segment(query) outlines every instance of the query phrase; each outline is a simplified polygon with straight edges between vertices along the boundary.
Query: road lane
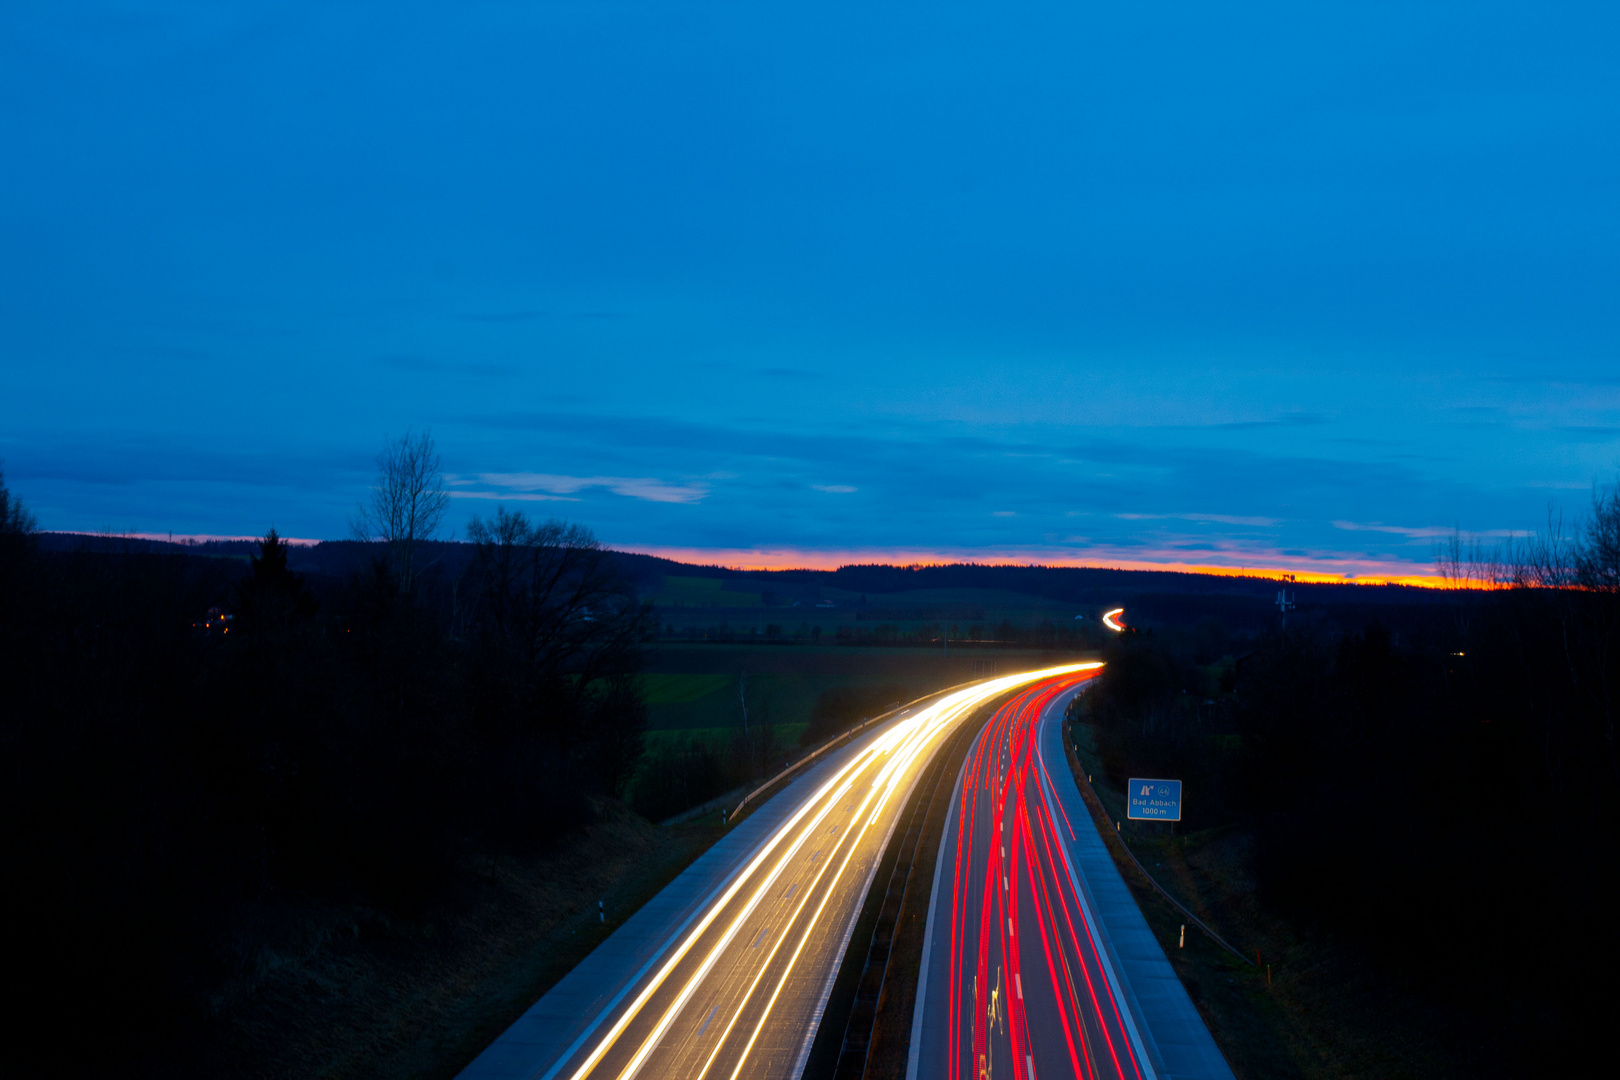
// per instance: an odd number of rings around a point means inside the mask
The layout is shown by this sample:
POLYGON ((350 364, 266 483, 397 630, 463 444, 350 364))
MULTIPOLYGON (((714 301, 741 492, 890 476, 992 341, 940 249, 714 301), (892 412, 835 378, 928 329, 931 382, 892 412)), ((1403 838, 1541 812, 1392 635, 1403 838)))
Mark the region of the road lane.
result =
POLYGON ((822 771, 813 790, 795 790, 796 805, 753 850, 738 855, 738 865, 717 894, 661 945, 645 972, 586 1024, 581 1037, 558 1060, 525 1060, 521 1047, 491 1048, 464 1076, 550 1078, 714 1077, 796 1077, 800 1071, 876 864, 912 784, 948 734, 983 702, 1032 681, 1081 670, 1081 664, 990 680, 952 693, 883 727, 822 771))
POLYGON ((1061 712, 1091 673, 1048 679, 1021 692, 992 716, 963 765, 937 868, 912 1045, 910 1075, 952 1080, 1052 1076, 1144 1080, 1164 1076, 1232 1076, 1129 896, 1127 913, 1111 891, 1109 910, 1102 910, 1086 875, 1125 890, 1111 864, 1076 859, 1102 847, 1069 773, 1061 744, 1061 712), (1129 942, 1129 962, 1122 961, 1115 934, 1129 942))

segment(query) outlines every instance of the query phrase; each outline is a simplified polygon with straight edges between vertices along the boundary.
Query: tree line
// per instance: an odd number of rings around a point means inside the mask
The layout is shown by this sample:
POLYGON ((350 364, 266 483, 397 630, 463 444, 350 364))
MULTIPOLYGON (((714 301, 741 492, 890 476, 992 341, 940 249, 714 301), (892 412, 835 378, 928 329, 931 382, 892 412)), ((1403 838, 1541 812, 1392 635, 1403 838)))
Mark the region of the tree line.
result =
POLYGON ((342 907, 406 919, 456 897, 480 868, 506 857, 540 853, 594 819, 605 798, 621 795, 640 756, 646 713, 634 681, 649 620, 588 530, 501 509, 468 527, 474 557, 454 578, 416 556, 445 510, 431 438, 407 435, 384 452, 375 499, 356 520, 374 558, 346 581, 312 584, 288 569, 288 544, 270 529, 244 572, 241 562, 178 555, 39 552, 32 518, 0 481, 0 769, 0 881, 16 928, 7 963, 13 985, 27 988, 10 1013, 18 1034, 5 1051, 22 1065, 60 1052, 40 1038, 91 1000, 115 1001, 101 1050, 116 1060, 234 1008, 264 971, 305 949, 311 909, 342 907))
POLYGON ((1116 785, 1133 776, 1172 776, 1186 780, 1186 830, 1231 826, 1251 830, 1260 901, 1306 927, 1357 944, 1370 958, 1473 1012, 1490 1035, 1480 1068, 1512 1075, 1576 1065, 1595 1050, 1614 996, 1605 988, 1620 953, 1605 914, 1620 880, 1620 763, 1614 735, 1620 696, 1620 495, 1602 494, 1584 520, 1489 552, 1454 541, 1441 554, 1441 568, 1454 583, 1489 587, 1455 590, 1448 605, 1389 610, 1384 620, 1349 627, 1300 619, 1250 640, 1202 641, 1173 633, 1127 633, 1114 642, 1095 690, 1076 710, 1091 725, 1105 772, 1116 785))

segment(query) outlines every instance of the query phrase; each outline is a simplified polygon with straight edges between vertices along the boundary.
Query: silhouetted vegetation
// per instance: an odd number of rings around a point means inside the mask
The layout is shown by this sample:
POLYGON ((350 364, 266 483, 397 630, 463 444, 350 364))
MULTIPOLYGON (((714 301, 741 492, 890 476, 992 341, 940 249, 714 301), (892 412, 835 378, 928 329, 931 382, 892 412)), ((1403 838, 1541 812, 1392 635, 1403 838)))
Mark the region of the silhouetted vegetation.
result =
POLYGON ((1121 786, 1131 776, 1173 776, 1187 781, 1184 831, 1228 824, 1252 831, 1260 900, 1303 928, 1351 942, 1405 982, 1414 981, 1478 1018, 1470 1069, 1516 1076, 1570 1067, 1595 1050, 1613 999, 1604 987, 1620 953, 1603 913, 1620 880, 1620 765, 1613 722, 1620 707, 1620 544, 1620 500, 1600 498, 1590 519, 1567 538, 1555 533, 1501 552, 1452 561, 1452 575, 1508 584, 1504 590, 1455 592, 1446 608, 1389 609, 1387 618, 1351 628, 1305 617, 1244 643, 1163 632, 1122 635, 1111 647, 1099 686, 1075 711, 1091 724, 1108 779, 1121 786))
POLYGON ((819 695, 811 715, 811 720, 801 738, 802 745, 813 746, 834 737, 858 723, 883 713, 918 696, 916 689, 901 683, 828 688, 819 695))
POLYGON ((769 690, 751 693, 747 674, 738 674, 732 706, 735 722, 721 739, 690 734, 668 741, 642 758, 629 789, 632 807, 652 821, 664 820, 777 773, 788 763, 777 730, 778 700, 769 690))
POLYGON ((637 756, 645 712, 633 683, 644 616, 587 532, 503 512, 475 530, 476 552, 455 578, 419 566, 408 594, 390 557, 317 591, 287 567, 287 546, 272 530, 243 574, 241 562, 176 555, 37 552, 26 512, 6 495, 0 504, 0 681, 7 701, 0 727, 0 873, 14 932, 7 956, 8 983, 19 990, 5 1052, 24 1068, 67 1062, 91 1072, 115 1060, 124 1076, 236 1004, 263 973, 318 946, 311 909, 339 909, 405 919, 455 897, 469 879, 503 855, 540 852, 592 819, 602 798, 620 792, 637 756), (64 1055, 49 1034, 93 1000, 118 1004, 95 1015, 96 1044, 64 1055))

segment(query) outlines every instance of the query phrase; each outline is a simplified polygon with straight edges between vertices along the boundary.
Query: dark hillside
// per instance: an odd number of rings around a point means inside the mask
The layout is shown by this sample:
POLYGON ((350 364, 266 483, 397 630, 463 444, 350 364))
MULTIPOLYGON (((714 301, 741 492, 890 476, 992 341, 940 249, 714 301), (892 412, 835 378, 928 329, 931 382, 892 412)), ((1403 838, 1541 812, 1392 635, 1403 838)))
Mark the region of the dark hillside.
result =
POLYGON ((69 549, 22 534, 0 538, 0 681, 8 698, 0 724, 0 889, 21 932, 8 953, 7 975, 27 992, 9 1013, 3 1072, 189 1075, 184 1048, 249 1008, 262 981, 297 956, 312 963, 338 934, 423 921, 462 907, 503 859, 534 860, 570 842, 626 784, 640 754, 645 712, 634 681, 643 631, 642 612, 609 561, 580 536, 563 546, 534 546, 522 522, 496 542, 455 546, 460 562, 431 567, 407 593, 356 544, 306 577, 273 533, 244 560, 231 548, 94 542, 69 549), (54 1034, 92 998, 120 1003, 97 1021, 98 1039, 65 1055, 54 1034), (537 588, 554 573, 565 585, 562 602, 537 588))
POLYGON ((1426 1034, 1447 1043, 1456 1075, 1503 1077, 1578 1072, 1604 1052, 1620 946, 1596 929, 1604 902, 1620 884, 1620 762, 1613 718, 1620 713, 1620 591, 1616 591, 1620 503, 1602 503, 1598 523, 1554 560, 1532 557, 1489 571, 1516 584, 1498 592, 1442 592, 1431 603, 1305 607, 1248 644, 1214 623, 1126 632, 1110 643, 1096 688, 1076 706, 1077 742, 1107 801, 1133 776, 1182 778, 1187 802, 1174 840, 1164 825, 1127 823, 1123 836, 1196 886, 1198 868, 1224 867, 1192 902, 1241 914, 1238 926, 1265 935, 1289 959, 1279 973, 1298 1013, 1295 1034, 1310 1041, 1329 1037, 1311 1011, 1354 1011, 1364 1034, 1376 1031, 1370 1016, 1400 1000, 1425 1001, 1426 1034), (1365 986, 1388 986, 1387 999, 1350 1001, 1313 976, 1313 940, 1338 969, 1366 968, 1365 986), (1251 882, 1240 897, 1229 884, 1251 882))

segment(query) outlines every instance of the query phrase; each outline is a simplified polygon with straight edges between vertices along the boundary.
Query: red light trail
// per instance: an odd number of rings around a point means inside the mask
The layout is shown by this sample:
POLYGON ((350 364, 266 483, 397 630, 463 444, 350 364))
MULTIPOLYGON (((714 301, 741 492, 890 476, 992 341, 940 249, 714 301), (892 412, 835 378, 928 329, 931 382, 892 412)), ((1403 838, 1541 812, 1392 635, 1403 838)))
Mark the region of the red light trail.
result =
POLYGON ((951 873, 947 1080, 988 1080, 998 1072, 1032 1080, 1041 1074, 1143 1080, 1152 1075, 1127 1008, 1122 1005, 1116 977, 1103 954, 1091 910, 1078 889, 1065 852, 1062 827, 1073 833, 1065 813, 1050 791, 1036 737, 1043 715, 1057 699, 1095 673, 1051 678, 1021 693, 995 713, 966 760, 956 810, 955 853, 951 873))

